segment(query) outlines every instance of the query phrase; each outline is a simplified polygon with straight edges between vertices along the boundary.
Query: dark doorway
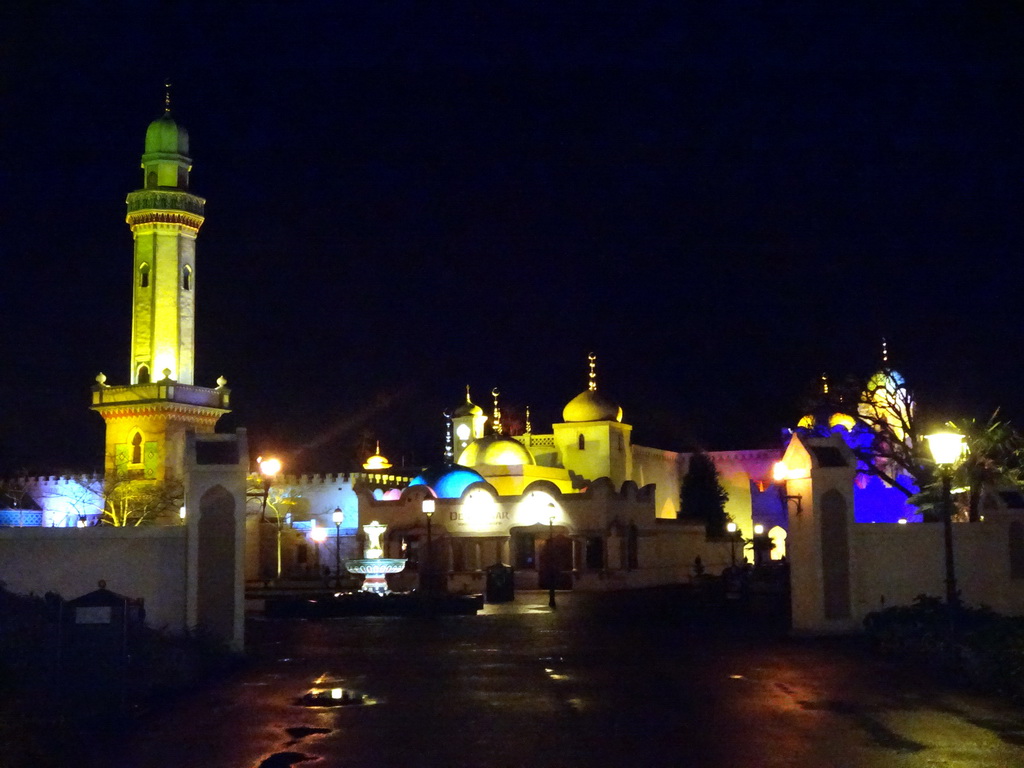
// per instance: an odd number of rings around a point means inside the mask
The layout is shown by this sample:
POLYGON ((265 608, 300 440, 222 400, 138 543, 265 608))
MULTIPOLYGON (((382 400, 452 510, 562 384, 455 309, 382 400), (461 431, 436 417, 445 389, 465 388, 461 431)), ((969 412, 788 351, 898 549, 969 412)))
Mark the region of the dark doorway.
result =
POLYGON ((556 535, 550 540, 544 538, 539 541, 539 555, 538 559, 539 573, 539 588, 544 589, 550 589, 553 581, 555 589, 571 589, 573 585, 572 578, 572 541, 569 537, 562 535, 556 535))

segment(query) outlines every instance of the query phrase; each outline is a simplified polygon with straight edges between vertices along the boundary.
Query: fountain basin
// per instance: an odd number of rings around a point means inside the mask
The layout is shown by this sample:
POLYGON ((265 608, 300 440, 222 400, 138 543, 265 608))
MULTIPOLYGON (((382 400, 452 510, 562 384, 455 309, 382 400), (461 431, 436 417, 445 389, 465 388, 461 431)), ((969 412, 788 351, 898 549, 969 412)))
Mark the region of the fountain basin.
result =
POLYGON ((406 560, 398 558, 365 558, 345 561, 345 567, 348 572, 365 576, 361 589, 365 591, 383 595, 389 592, 385 576, 389 573, 398 573, 405 568, 406 560))

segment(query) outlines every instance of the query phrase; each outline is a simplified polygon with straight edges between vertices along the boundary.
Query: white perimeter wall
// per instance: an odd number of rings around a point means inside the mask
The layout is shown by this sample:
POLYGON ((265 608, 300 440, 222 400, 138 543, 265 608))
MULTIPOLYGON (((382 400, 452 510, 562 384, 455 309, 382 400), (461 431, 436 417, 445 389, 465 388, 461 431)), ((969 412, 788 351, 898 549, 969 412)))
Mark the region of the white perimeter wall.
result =
POLYGON ((8 591, 22 594, 56 592, 66 599, 73 599, 98 588, 98 581, 105 580, 107 589, 130 598, 145 599, 146 623, 153 627, 182 631, 185 625, 186 527, 119 528, 96 526, 87 528, 0 528, 0 580, 8 591))
MULTIPOLYGON (((894 605, 908 605, 920 594, 945 598, 945 564, 943 526, 939 523, 905 524, 854 524, 851 528, 851 549, 852 609, 855 619, 860 620, 869 612, 894 605)), ((1008 521, 953 524, 955 562, 957 583, 964 603, 973 606, 986 605, 1003 614, 1024 614, 1024 579, 1010 579, 1008 521)))

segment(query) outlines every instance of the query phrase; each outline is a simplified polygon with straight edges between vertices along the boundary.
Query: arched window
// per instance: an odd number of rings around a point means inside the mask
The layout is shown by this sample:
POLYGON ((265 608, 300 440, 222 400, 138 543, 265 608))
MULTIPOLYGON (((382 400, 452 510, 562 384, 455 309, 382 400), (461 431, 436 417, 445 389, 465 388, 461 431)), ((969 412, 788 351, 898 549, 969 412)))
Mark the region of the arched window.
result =
POLYGON ((131 464, 142 464, 142 447, 143 441, 141 433, 136 432, 132 438, 131 444, 132 446, 132 453, 131 464))
POLYGON ((191 290, 192 276, 192 269, 189 265, 185 265, 182 271, 182 289, 186 291, 191 290))
POLYGON ((137 379, 139 384, 146 384, 150 383, 150 372, 148 366, 142 365, 138 370, 138 374, 137 379))
POLYGON ((142 263, 139 268, 139 285, 141 288, 145 288, 149 286, 150 267, 147 263, 142 263))
POLYGON ((580 434, 578 436, 578 450, 585 450, 585 439, 584 435, 580 434))
POLYGON ((154 171, 149 171, 147 175, 146 188, 154 188, 158 186, 157 181, 157 173, 154 171))

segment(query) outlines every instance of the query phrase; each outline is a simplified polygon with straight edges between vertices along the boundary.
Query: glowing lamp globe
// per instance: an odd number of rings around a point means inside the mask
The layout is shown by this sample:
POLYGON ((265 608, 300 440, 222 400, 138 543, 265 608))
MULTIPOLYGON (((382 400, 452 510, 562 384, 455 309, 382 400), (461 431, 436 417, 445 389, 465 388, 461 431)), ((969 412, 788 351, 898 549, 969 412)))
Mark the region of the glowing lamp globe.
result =
POLYGON ((735 533, 738 529, 738 525, 734 522, 729 522, 726 526, 726 530, 730 533, 735 533))
POLYGON ((258 459, 260 471, 263 475, 270 477, 276 476, 280 472, 282 465, 280 460, 276 458, 270 458, 266 459, 258 459))
POLYGON ((774 482, 779 483, 786 481, 789 475, 789 471, 787 465, 782 461, 778 461, 773 465, 772 474, 774 482))
POLYGON ((954 464, 962 457, 964 449, 963 435, 952 432, 941 432, 925 436, 933 459, 939 466, 949 466, 954 464))
POLYGON ((336 508, 332 515, 332 521, 336 526, 340 526, 340 525, 344 520, 344 513, 340 508, 336 508))

